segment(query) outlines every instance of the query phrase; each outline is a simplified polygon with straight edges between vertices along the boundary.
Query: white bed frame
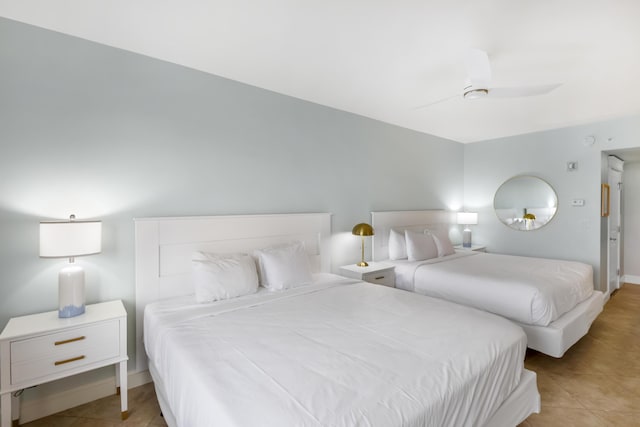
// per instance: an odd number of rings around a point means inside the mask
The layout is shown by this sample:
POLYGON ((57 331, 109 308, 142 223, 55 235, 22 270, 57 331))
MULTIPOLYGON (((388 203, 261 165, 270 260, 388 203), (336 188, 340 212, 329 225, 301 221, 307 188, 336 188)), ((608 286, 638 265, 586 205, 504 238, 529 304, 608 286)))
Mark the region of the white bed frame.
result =
MULTIPOLYGON (((136 366, 139 371, 149 368, 154 381, 159 403, 166 422, 171 427, 179 427, 164 395, 164 387, 153 366, 148 364, 143 342, 143 314, 146 304, 162 299, 194 293, 189 278, 191 263, 191 255, 194 250, 205 250, 219 253, 250 252, 254 249, 293 240, 304 240, 314 272, 331 272, 330 251, 330 229, 331 215, 326 213, 311 214, 291 214, 162 218, 141 218, 135 220, 136 304, 136 366)), ((520 424, 530 413, 540 411, 540 399, 536 384, 536 374, 525 369, 519 385, 497 410, 485 426, 512 426, 520 424)))
MULTIPOLYGON (((546 327, 524 324, 515 322, 524 329, 528 339, 528 347, 559 359, 574 344, 587 333, 593 321, 603 309, 604 297, 601 291, 594 291, 593 295, 546 327)), ((388 259, 388 238, 390 229, 403 230, 444 229, 448 230, 455 225, 455 212, 440 210, 425 210, 421 211, 405 211, 371 212, 372 224, 375 231, 373 242, 373 261, 383 261, 388 259)))
POLYGON ((143 342, 143 319, 144 309, 148 303, 167 298, 193 294, 194 289, 190 280, 192 252, 200 250, 215 253, 250 253, 255 249, 296 240, 304 241, 309 258, 312 272, 331 272, 330 250, 331 214, 327 213, 303 214, 248 215, 226 216, 148 218, 135 219, 136 310, 136 370, 140 372, 147 369, 147 358, 143 342))

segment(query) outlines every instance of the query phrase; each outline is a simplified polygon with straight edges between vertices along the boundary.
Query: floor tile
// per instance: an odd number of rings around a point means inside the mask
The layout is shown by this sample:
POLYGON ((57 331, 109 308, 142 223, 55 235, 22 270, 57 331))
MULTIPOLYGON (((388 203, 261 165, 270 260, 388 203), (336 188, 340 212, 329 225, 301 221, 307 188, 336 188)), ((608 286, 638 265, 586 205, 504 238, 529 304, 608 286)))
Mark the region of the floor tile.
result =
POLYGON ((640 424, 640 412, 632 413, 613 411, 600 411, 592 410, 591 413, 592 413, 601 420, 603 421, 604 425, 614 427, 638 427, 640 424))
POLYGON ((554 379, 551 375, 544 373, 537 373, 537 383, 541 398, 541 408, 554 407, 578 409, 586 409, 583 405, 568 392, 557 383, 557 379, 554 379))
POLYGON ((597 374, 576 374, 561 376, 550 374, 555 381, 576 400, 586 408, 594 409, 598 408, 605 409, 612 411, 623 411, 632 412, 640 408, 640 397, 624 385, 623 376, 613 376, 597 374))
POLYGON ((528 427, 609 427, 610 425, 608 421, 602 419, 589 411, 582 409, 547 407, 542 409, 541 413, 531 415, 526 421, 528 427))
POLYGON ((130 389, 128 398, 129 416, 127 420, 121 420, 120 396, 115 395, 94 401, 30 423, 24 424, 24 426, 33 427, 108 427, 116 426, 143 427, 151 426, 156 427, 166 426, 157 401, 153 385, 149 383, 142 386, 130 389))

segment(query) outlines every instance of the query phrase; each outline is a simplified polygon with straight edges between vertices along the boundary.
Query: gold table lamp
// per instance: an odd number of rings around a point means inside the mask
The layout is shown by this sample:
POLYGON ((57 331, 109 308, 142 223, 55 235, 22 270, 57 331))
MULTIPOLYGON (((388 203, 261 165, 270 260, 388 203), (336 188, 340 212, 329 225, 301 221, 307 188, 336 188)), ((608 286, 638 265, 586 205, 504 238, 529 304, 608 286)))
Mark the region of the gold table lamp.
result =
POLYGON ((361 236, 362 240, 361 247, 361 262, 356 265, 362 267, 368 267, 368 263, 365 262, 364 255, 364 236, 374 236, 374 230, 371 225, 364 223, 359 223, 353 227, 352 232, 353 235, 357 235, 361 236))

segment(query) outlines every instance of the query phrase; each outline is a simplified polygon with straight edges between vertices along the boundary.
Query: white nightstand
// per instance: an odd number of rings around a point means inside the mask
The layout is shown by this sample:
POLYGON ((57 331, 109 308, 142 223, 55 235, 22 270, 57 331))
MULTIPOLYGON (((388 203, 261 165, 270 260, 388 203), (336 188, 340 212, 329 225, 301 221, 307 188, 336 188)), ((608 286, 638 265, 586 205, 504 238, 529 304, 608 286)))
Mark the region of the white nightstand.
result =
MULTIPOLYGON (((1 427, 10 427, 12 419, 11 410, 11 397, 14 392, 40 384, 109 365, 116 364, 116 391, 121 395, 121 416, 123 420, 128 417, 127 396, 127 314, 121 300, 102 303, 87 305, 85 314, 69 318, 58 318, 58 310, 49 312, 13 318, 9 320, 0 337, 0 367, 1 427)), ((15 418, 19 418, 19 411, 15 411, 15 418)))
POLYGON ((461 246, 463 245, 458 245, 453 247, 457 250, 471 251, 482 252, 486 252, 486 245, 479 245, 471 244, 473 245, 469 248, 461 246))
POLYGON ((340 267, 340 274, 346 277, 357 279, 372 283, 391 287, 395 287, 395 274, 393 265, 379 262, 370 262, 368 267, 360 267, 354 264, 347 265, 340 267))

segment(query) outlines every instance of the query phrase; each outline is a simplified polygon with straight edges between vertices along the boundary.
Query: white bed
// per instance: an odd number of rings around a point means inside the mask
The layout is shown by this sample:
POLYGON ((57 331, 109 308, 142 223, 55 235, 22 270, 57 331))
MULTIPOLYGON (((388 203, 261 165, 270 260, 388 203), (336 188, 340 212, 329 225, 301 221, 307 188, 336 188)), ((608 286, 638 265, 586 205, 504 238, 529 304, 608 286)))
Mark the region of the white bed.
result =
MULTIPOLYGON (((156 219, 136 219, 136 284, 139 338, 145 341, 149 366, 167 424, 174 426, 332 425, 479 426, 515 426, 540 407, 534 373, 522 368, 526 341, 521 329, 502 318, 448 302, 325 274, 330 270, 328 253, 330 216, 326 214, 156 219), (196 304, 188 278, 191 264, 188 254, 197 249, 223 253, 245 251, 292 239, 303 240, 314 267, 314 282, 310 285, 273 293, 261 287, 257 293, 206 304, 196 304)), ((138 361, 147 357, 139 345, 138 361)))
POLYGON ((566 350, 587 333, 592 322, 602 310, 604 299, 601 292, 593 290, 593 276, 592 267, 584 263, 463 251, 442 257, 421 261, 388 261, 388 245, 385 239, 390 230, 422 230, 427 229, 445 231, 452 224, 451 213, 443 211, 404 211, 400 212, 372 212, 372 220, 376 233, 374 244, 374 261, 392 262, 395 266, 396 287, 426 295, 451 301, 473 307, 506 317, 521 326, 527 334, 529 347, 555 357, 562 357, 566 350))

